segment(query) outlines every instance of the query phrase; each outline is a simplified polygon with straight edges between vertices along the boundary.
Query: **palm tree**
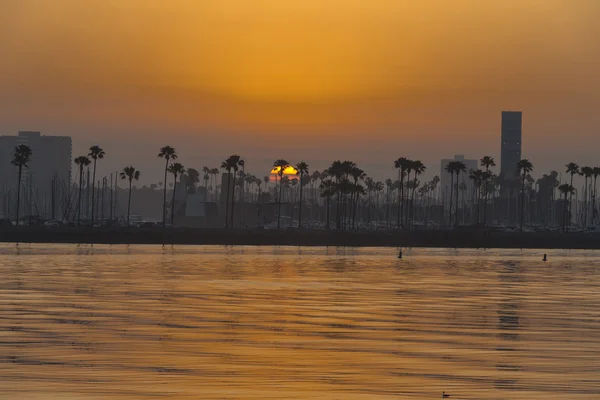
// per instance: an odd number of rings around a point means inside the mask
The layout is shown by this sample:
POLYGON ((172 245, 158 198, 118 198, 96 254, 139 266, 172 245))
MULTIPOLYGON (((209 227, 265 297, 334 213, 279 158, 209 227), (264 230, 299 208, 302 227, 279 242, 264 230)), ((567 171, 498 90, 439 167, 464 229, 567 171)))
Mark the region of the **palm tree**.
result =
POLYGON ((455 227, 457 227, 458 223, 458 213, 459 187, 460 173, 462 172, 466 172, 467 168, 465 164, 463 162, 459 161, 455 161, 454 164, 454 170, 456 174, 456 197, 455 218, 455 227))
MULTIPOLYGON (((420 160, 416 160, 412 162, 412 169, 414 172, 414 176, 412 188, 411 203, 410 216, 411 222, 414 217, 413 218, 414 208, 414 199, 415 191, 418 185, 417 184, 417 180, 419 176, 420 175, 425 172, 426 168, 426 167, 420 160)), ((409 223, 410 225, 410 220, 409 223)))
POLYGON ((175 149, 170 146, 165 146, 160 149, 158 156, 160 158, 164 158, 166 163, 165 165, 164 182, 163 208, 163 227, 166 227, 166 209, 167 181, 167 177, 170 160, 174 160, 178 158, 175 149))
POLYGON ((367 223, 371 222, 370 214, 371 208, 371 202, 372 192, 374 191, 375 187, 375 182, 371 177, 367 177, 365 180, 365 184, 366 186, 368 199, 367 204, 367 223))
POLYGON ((23 168, 28 168, 28 162, 31 161, 32 151, 30 147, 22 144, 15 147, 11 164, 18 168, 17 196, 16 213, 16 224, 19 224, 20 198, 20 191, 22 176, 22 172, 23 168))
POLYGON ((567 228, 567 219, 570 219, 568 215, 567 214, 569 211, 567 200, 568 195, 572 195, 575 191, 573 186, 569 184, 563 184, 558 187, 558 188, 560 192, 564 195, 564 204, 563 209, 564 213, 563 224, 563 231, 566 232, 567 228))
POLYGON ((86 156, 80 156, 76 158, 75 157, 74 161, 79 167, 79 187, 78 202, 77 215, 78 225, 80 225, 81 218, 81 209, 82 207, 81 202, 83 187, 83 172, 84 168, 91 164, 90 159, 86 156))
MULTIPOLYGON (((199 171, 193 168, 188 168, 186 172, 185 173, 185 183, 186 193, 194 193, 196 190, 196 184, 198 184, 200 180, 200 175, 199 171)), ((208 175, 204 175, 205 182, 206 182, 208 175)), ((182 175, 182 179, 183 181, 183 177, 182 175)))
POLYGON ((298 227, 301 228, 302 220, 302 212, 303 198, 303 194, 304 176, 308 174, 309 172, 309 166, 306 162, 302 161, 296 165, 296 168, 300 176, 300 195, 299 208, 298 227))
POLYGON ((217 175, 221 174, 220 173, 219 168, 214 168, 210 169, 210 174, 213 175, 214 186, 213 187, 213 199, 216 203, 218 201, 217 198, 217 175))
MULTIPOLYGON (((448 225, 451 226, 452 224, 452 214, 453 198, 453 194, 454 188, 453 183, 455 168, 455 161, 450 161, 444 168, 445 172, 449 173, 451 176, 450 194, 448 214, 448 225)), ((445 202, 445 200, 443 196, 441 201, 445 202)))
POLYGON ((533 166, 531 162, 527 159, 521 159, 517 164, 517 170, 521 176, 521 204, 520 227, 520 231, 523 232, 524 209, 525 199, 525 184, 526 178, 529 173, 533 171, 533 166))
POLYGON ((594 173, 594 168, 587 166, 581 168, 581 173, 585 179, 584 203, 583 224, 585 226, 587 226, 588 218, 588 199, 589 195, 588 186, 588 179, 590 179, 590 183, 594 173))
POLYGON ((361 169, 355 166, 350 169, 349 175, 351 175, 353 179, 353 184, 350 188, 351 198, 351 208, 350 212, 352 216, 352 228, 356 227, 355 226, 356 215, 358 207, 358 199, 360 195, 364 193, 364 188, 357 182, 360 180, 365 180, 366 176, 365 172, 361 169))
POLYGON ((390 193, 392 193, 394 189, 395 183, 396 182, 389 178, 385 180, 385 184, 387 188, 386 201, 386 226, 388 230, 391 226, 391 222, 390 197, 390 193))
POLYGON ((183 165, 179 163, 172 163, 168 168, 168 172, 174 175, 174 180, 172 200, 171 207, 171 225, 174 225, 175 205, 176 192, 177 180, 178 176, 179 176, 185 172, 185 169, 183 165))
POLYGON ((120 174, 121 179, 125 180, 126 178, 129 182, 128 206, 127 211, 127 226, 131 225, 130 224, 130 209, 131 205, 132 183, 133 180, 139 180, 140 175, 140 171, 136 170, 133 166, 127 166, 129 167, 124 167, 120 174))
MULTIPOLYGON (((277 204, 276 208, 277 212, 277 217, 278 229, 280 229, 281 206, 282 190, 282 182, 285 169, 291 165, 286 160, 282 159, 277 159, 279 160, 274 161, 273 166, 277 173, 279 177, 278 182, 279 180, 279 189, 276 193, 277 197, 277 204)), ((277 181, 276 183, 276 191, 277 189, 277 181)))
POLYGON ((244 162, 239 155, 232 155, 225 160, 221 165, 221 169, 226 169, 229 175, 227 186, 226 211, 226 222, 225 227, 233 227, 233 216, 235 200, 235 191, 236 179, 237 173, 239 166, 244 166, 244 162), (231 198, 231 213, 229 213, 229 201, 231 198), (230 194, 230 187, 231 189, 231 197, 230 194), (231 174, 233 170, 233 176, 231 174))
POLYGON ((490 172, 490 168, 496 166, 495 162, 493 157, 489 156, 485 156, 480 160, 481 166, 485 167, 485 174, 483 177, 483 182, 485 191, 484 210, 484 217, 483 224, 486 225, 487 223, 487 205, 488 199, 489 187, 488 183, 492 176, 492 173, 490 172))
POLYGON ((321 193, 321 197, 324 197, 326 200, 326 229, 329 230, 330 228, 330 201, 331 197, 335 195, 337 191, 337 186, 335 182, 331 179, 326 179, 321 182, 320 186, 321 193))
POLYGON ((93 161, 93 168, 92 191, 92 209, 91 216, 92 221, 95 221, 95 185, 96 169, 97 159, 104 159, 105 154, 104 150, 97 145, 93 145, 89 149, 88 157, 93 161))
MULTIPOLYGON (((577 163, 571 162, 566 165, 567 170, 566 171, 566 172, 571 175, 570 186, 573 187, 573 176, 580 173, 579 166, 577 163)), ((571 221, 572 203, 572 198, 574 193, 574 189, 570 194, 569 205, 569 218, 568 225, 570 226, 571 221)))
POLYGON ((471 179, 473 183, 473 206, 476 207, 475 220, 478 225, 479 224, 480 216, 479 218, 480 212, 480 208, 481 188, 484 178, 484 171, 478 169, 476 170, 471 170, 469 175, 469 179, 471 179))
MULTIPOLYGON (((227 159, 221 163, 221 169, 222 169, 226 170, 228 175, 226 191, 225 215, 225 228, 227 228, 229 223, 229 199, 230 195, 231 177, 231 168, 232 168, 229 162, 229 159, 227 159)), ((223 189, 221 186, 221 194, 223 189)))
POLYGON ((403 196, 404 178, 410 165, 410 160, 404 157, 401 157, 394 161, 394 168, 399 169, 400 181, 399 191, 398 195, 397 218, 397 228, 399 229, 401 225, 401 216, 403 212, 403 196))
POLYGON ((210 177, 211 171, 211 169, 206 166, 203 166, 202 170, 204 179, 204 185, 207 192, 208 194, 208 181, 210 177))
POLYGON ((592 213, 592 222, 595 223, 596 219, 597 212, 596 207, 596 202, 597 194, 596 187, 597 177, 600 176, 600 167, 595 167, 593 168, 594 172, 594 183, 592 207, 593 208, 592 213))

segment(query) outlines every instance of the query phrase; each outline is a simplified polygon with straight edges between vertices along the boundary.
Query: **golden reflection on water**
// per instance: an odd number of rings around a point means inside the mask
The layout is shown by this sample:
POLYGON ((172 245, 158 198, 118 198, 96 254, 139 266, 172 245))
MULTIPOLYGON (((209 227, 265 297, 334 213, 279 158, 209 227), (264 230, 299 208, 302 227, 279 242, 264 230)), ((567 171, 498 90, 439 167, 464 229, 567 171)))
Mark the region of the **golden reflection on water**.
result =
POLYGON ((600 253, 548 251, 549 262, 541 262, 542 251, 484 251, 424 249, 405 251, 405 259, 397 260, 395 249, 261 247, 12 245, 0 245, 0 399, 437 399, 444 390, 457 399, 600 399, 600 253))

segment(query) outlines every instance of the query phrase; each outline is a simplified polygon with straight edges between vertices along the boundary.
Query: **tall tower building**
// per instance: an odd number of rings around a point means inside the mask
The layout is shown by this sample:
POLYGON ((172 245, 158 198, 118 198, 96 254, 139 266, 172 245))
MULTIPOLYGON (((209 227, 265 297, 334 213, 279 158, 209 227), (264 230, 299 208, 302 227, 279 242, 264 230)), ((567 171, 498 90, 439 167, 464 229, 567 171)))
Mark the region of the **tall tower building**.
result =
POLYGON ((521 159, 522 135, 522 112, 518 111, 502 111, 501 130, 501 177, 505 180, 510 180, 517 179, 517 164, 521 159))

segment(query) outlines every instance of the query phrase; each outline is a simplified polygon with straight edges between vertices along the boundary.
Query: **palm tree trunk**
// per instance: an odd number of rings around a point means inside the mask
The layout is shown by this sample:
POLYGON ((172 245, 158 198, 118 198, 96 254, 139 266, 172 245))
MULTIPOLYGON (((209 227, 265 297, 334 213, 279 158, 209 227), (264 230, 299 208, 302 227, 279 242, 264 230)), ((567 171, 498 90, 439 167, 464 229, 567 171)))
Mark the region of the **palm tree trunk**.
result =
POLYGON ((401 223, 401 216, 403 212, 403 200, 402 202, 403 196, 403 181, 404 175, 402 169, 401 172, 400 185, 399 187, 397 211, 397 229, 400 229, 401 223))
POLYGON ((525 174, 524 172, 522 177, 521 200, 521 204, 520 223, 520 231, 523 232, 524 211, 524 207, 525 201, 524 197, 525 193, 525 174))
POLYGON ((298 223, 298 227, 301 228, 302 218, 302 214, 303 194, 303 189, 302 184, 303 178, 303 174, 301 174, 300 177, 300 183, 299 181, 300 186, 299 190, 300 190, 299 212, 298 223))
POLYGON ((20 191, 22 175, 22 165, 19 165, 18 174, 17 194, 16 215, 16 224, 18 227, 19 223, 19 219, 20 203, 20 191))
POLYGON ((234 169, 233 174, 232 187, 231 204, 230 223, 230 227, 233 228, 234 226, 234 211, 235 201, 235 197, 236 177, 237 173, 234 169))
POLYGON ((130 216, 131 200, 132 182, 132 177, 130 177, 129 180, 129 194, 128 199, 127 218, 127 225, 129 228, 130 224, 130 216))
POLYGON ((487 212, 489 187, 487 178, 489 175, 489 169, 490 168, 486 167, 486 178, 484 181, 485 188, 484 186, 485 193, 484 198, 484 214, 483 225, 485 226, 487 223, 487 212))
MULTIPOLYGON (((229 224, 229 203, 230 193, 231 175, 231 171, 229 168, 227 171, 228 175, 226 193, 226 197, 225 212, 226 210, 225 219, 225 228, 227 228, 229 224)), ((221 192, 223 189, 221 185, 221 187, 221 192)))
POLYGON ((458 220, 459 192, 459 179, 460 173, 461 172, 457 171, 457 176, 455 186, 456 193, 455 208, 455 219, 454 224, 455 222, 455 229, 458 225, 458 220))
POLYGON ((95 219, 94 220, 95 214, 95 185, 96 167, 97 159, 94 158, 93 176, 92 181, 92 209, 91 214, 92 224, 94 223, 95 219))
POLYGON ((166 158, 166 162, 164 178, 164 182, 163 187, 164 185, 163 204, 163 228, 166 227, 166 206, 167 186, 167 177, 169 160, 170 159, 166 158))
POLYGON ((448 212, 449 216, 449 220, 448 224, 450 228, 452 225, 452 211, 453 203, 454 183, 454 174, 455 173, 451 172, 451 185, 450 190, 451 188, 450 195, 449 208, 448 212))
POLYGON ((174 182, 172 199, 171 210, 171 223, 172 227, 174 225, 175 205, 176 188, 177 182, 177 176, 178 175, 174 174, 174 182))
POLYGON ((598 178, 598 177, 594 175, 594 197, 592 203, 592 223, 595 224, 596 222, 596 182, 598 178))
POLYGON ((565 192, 564 206, 563 215, 564 213, 563 224, 563 231, 566 232, 567 230, 567 222, 568 206, 568 202, 567 198, 568 196, 568 192, 565 192))
MULTIPOLYGON (((572 206, 573 198, 573 194, 571 191, 570 196, 569 203, 568 222, 568 223, 569 228, 571 224, 572 206)), ((573 183, 573 179, 574 173, 571 173, 571 179, 570 184, 572 187, 573 183)))
POLYGON ((328 195, 326 199, 326 229, 329 230, 330 228, 330 196, 328 195))
POLYGON ((80 167, 79 192, 78 198, 77 217, 77 223, 78 227, 80 224, 81 218, 81 204, 83 188, 83 169, 84 168, 80 167))
POLYGON ((276 192, 277 190, 277 186, 279 186, 279 190, 276 194, 277 204, 276 203, 277 217, 277 226, 279 230, 280 228, 280 221, 281 209, 282 189, 282 179, 283 175, 281 174, 280 173, 279 179, 279 183, 278 185, 276 181, 276 192))

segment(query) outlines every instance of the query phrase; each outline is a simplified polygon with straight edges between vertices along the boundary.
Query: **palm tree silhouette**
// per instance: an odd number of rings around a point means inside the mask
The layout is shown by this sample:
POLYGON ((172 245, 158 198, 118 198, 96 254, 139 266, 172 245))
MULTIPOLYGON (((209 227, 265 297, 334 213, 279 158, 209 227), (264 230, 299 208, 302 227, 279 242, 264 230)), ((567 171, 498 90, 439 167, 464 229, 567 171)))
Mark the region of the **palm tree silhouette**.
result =
MULTIPOLYGON (((232 163, 232 167, 234 172, 234 177, 233 182, 231 204, 231 212, 230 216, 231 220, 231 227, 234 227, 234 215, 235 197, 236 175, 241 166, 242 172, 241 170, 240 174, 244 174, 245 162, 240 156, 236 155, 232 155, 230 158, 232 163)), ((243 223, 243 213, 241 220, 243 223)), ((242 185, 243 185, 243 178, 241 181, 242 185)), ((242 191, 243 190, 243 186, 241 186, 242 191)))
POLYGON ((74 161, 79 167, 79 192, 78 197, 77 220, 78 220, 77 224, 80 225, 81 219, 81 207, 82 209, 81 201, 83 189, 83 172, 84 168, 90 165, 91 163, 90 159, 86 156, 80 156, 76 158, 75 157, 74 161))
POLYGON ((590 183, 594 173, 594 168, 587 166, 581 167, 581 173, 585 179, 584 201, 583 224, 585 226, 587 226, 588 218, 588 208, 589 204, 588 200, 589 196, 588 185, 588 179, 590 179, 590 183))
POLYGON ((403 195, 403 203, 406 202, 406 206, 403 206, 404 210, 403 209, 401 224, 403 228, 408 218, 410 208, 410 204, 409 204, 412 185, 411 184, 410 174, 414 169, 415 161, 408 159, 406 165, 406 181, 402 189, 404 192, 404 188, 406 188, 406 192, 403 195))
MULTIPOLYGON (((188 193, 194 193, 196 190, 196 185, 199 183, 200 179, 200 175, 199 171, 193 168, 188 168, 185 173, 185 188, 186 188, 185 192, 188 193)), ((206 177, 207 175, 204 176, 206 183, 206 177)), ((183 179, 183 174, 181 179, 182 181, 183 179)))
POLYGON ((487 223, 487 208, 489 188, 489 180, 491 179, 492 175, 490 168, 496 166, 495 162, 493 157, 489 156, 484 156, 480 161, 480 163, 485 169, 483 177, 483 182, 485 191, 484 210, 484 217, 483 224, 486 225, 487 223))
POLYGON ((455 218, 455 227, 459 226, 458 225, 458 208, 459 187, 460 173, 462 172, 466 172, 467 169, 466 166, 463 162, 459 161, 455 161, 454 164, 454 170, 456 174, 456 197, 455 218))
POLYGON ((533 164, 527 159, 521 159, 517 164, 517 170, 521 177, 521 204, 520 227, 520 231, 523 232, 524 209, 525 199, 525 184, 526 178, 529 173, 533 171, 533 164))
POLYGON ((204 175, 203 174, 204 181, 204 185, 207 192, 208 194, 208 181, 210 177, 211 171, 211 169, 206 166, 203 166, 202 171, 204 175))
POLYGON ((163 228, 166 227, 166 209, 167 181, 167 177, 170 160, 174 160, 178 158, 175 149, 170 146, 163 146, 158 154, 158 158, 164 158, 166 163, 165 165, 164 180, 163 208, 163 228))
POLYGON ((359 180, 365 180, 366 176, 365 172, 361 169, 355 166, 350 169, 350 175, 353 179, 353 184, 349 188, 351 195, 351 204, 350 211, 352 218, 352 228, 354 228, 356 224, 356 216, 358 208, 358 204, 359 196, 364 193, 364 188, 359 184, 359 180))
POLYGON ((296 169, 300 176, 300 189, 299 187, 300 193, 299 208, 298 227, 301 228, 302 226, 302 217, 303 195, 303 186, 305 181, 303 177, 309 173, 309 166, 306 162, 302 161, 296 165, 296 169))
POLYGON ((214 184, 213 189, 213 197, 215 202, 219 201, 216 199, 218 198, 217 193, 217 176, 220 173, 219 168, 213 168, 211 169, 210 170, 210 174, 213 175, 214 184))
POLYGON ((410 219, 409 224, 410 224, 414 217, 413 215, 414 211, 414 198, 415 192, 418 186, 417 181, 418 177, 426 171, 426 167, 420 160, 416 160, 412 162, 412 169, 414 172, 414 176, 412 188, 410 215, 410 219))
POLYGON ((15 147, 11 164, 18 168, 17 196, 16 213, 16 225, 19 225, 20 198, 20 192, 22 176, 22 172, 23 168, 28 168, 28 163, 31 161, 32 151, 30 147, 22 144, 15 147))
POLYGON ((236 178, 238 169, 240 165, 243 166, 244 162, 239 155, 233 155, 229 157, 222 163, 221 168, 227 170, 229 177, 227 184, 226 212, 226 222, 225 227, 233 227, 233 216, 235 200, 235 194, 236 178), (229 212, 229 205, 231 199, 231 212, 229 212), (231 174, 233 170, 233 176, 231 174), (231 197, 230 194, 230 189, 231 191, 231 197))
POLYGON ((331 179, 326 179, 321 182, 319 187, 321 191, 321 197, 324 197, 326 200, 326 229, 329 230, 330 228, 330 201, 331 197, 335 195, 337 191, 337 186, 335 182, 331 179))
POLYGON ((177 180, 178 176, 179 176, 185 172, 185 169, 183 165, 179 163, 172 163, 168 168, 168 172, 172 173, 174 178, 173 191, 171 207, 171 225, 174 225, 175 206, 176 192, 177 180))
POLYGON ((400 182, 399 187, 398 199, 397 212, 397 229, 399 229, 401 225, 402 221, 401 216, 402 216, 404 203, 403 196, 404 178, 408 169, 410 165, 410 160, 404 157, 401 157, 394 161, 394 168, 399 169, 399 173, 400 177, 399 182, 400 182))
MULTIPOLYGON (((571 175, 570 186, 573 187, 573 176, 580 173, 579 166, 577 163, 571 162, 566 165, 566 172, 571 175)), ((570 226, 571 222, 572 200, 574 192, 574 190, 570 192, 569 207, 569 214, 568 212, 569 217, 568 226, 570 226)))
POLYGON ((129 182, 128 206, 127 211, 127 226, 130 226, 130 211, 131 205, 132 183, 133 180, 139 180, 140 175, 140 171, 136 170, 133 166, 124 167, 120 174, 121 179, 125 180, 126 178, 129 182))
POLYGON ((95 187, 96 167, 98 159, 103 159, 105 155, 104 150, 97 145, 92 145, 89 149, 88 157, 93 161, 93 168, 92 191, 92 209, 91 216, 92 221, 95 221, 95 187))
MULTIPOLYGON (((282 183, 283 178, 284 170, 290 166, 287 160, 281 159, 277 159, 279 160, 274 161, 273 166, 276 171, 279 178, 279 190, 277 196, 277 224, 279 230, 280 228, 281 205, 282 191, 282 183)), ((276 183, 276 191, 277 189, 277 181, 276 183)))
MULTIPOLYGON (((227 185, 226 192, 225 216, 225 228, 229 227, 228 226, 229 216, 229 198, 230 194, 231 178, 231 168, 232 168, 229 162, 229 159, 227 159, 221 163, 221 168, 227 171, 228 175, 227 185)), ((222 192, 223 188, 221 188, 222 192)))
POLYGON ((564 214, 563 223, 563 231, 566 232, 567 230, 567 219, 571 218, 567 215, 570 211, 568 207, 568 201, 567 199, 568 195, 572 195, 575 191, 573 186, 565 183, 559 186, 558 189, 564 196, 564 205, 563 210, 564 214))
POLYGON ((385 180, 385 184, 387 188, 386 199, 386 227, 389 229, 391 226, 391 210, 390 197, 390 193, 394 193, 393 192, 395 185, 395 181, 393 181, 393 180, 389 178, 385 180))
MULTIPOLYGON (((450 161, 444 168, 445 172, 448 172, 451 176, 450 194, 448 214, 448 226, 452 226, 452 213, 453 201, 454 183, 453 185, 454 180, 455 166, 455 161, 450 161)), ((445 201, 444 197, 443 196, 442 199, 444 203, 445 201)))
POLYGON ((476 170, 471 170, 469 176, 473 184, 473 206, 476 207, 475 220, 478 225, 480 218, 480 211, 481 187, 484 179, 484 171, 478 169, 476 170))
POLYGON ((593 186, 594 184, 593 193, 593 202, 592 209, 593 207, 592 214, 592 222, 595 223, 597 214, 596 202, 597 194, 596 187, 597 177, 600 176, 600 167, 595 167, 593 168, 594 172, 594 181, 593 186))
POLYGON ((365 179, 365 183, 367 192, 368 199, 367 200, 367 223, 371 222, 370 214, 371 208, 371 200, 372 194, 375 189, 375 182, 372 177, 368 177, 365 179))

